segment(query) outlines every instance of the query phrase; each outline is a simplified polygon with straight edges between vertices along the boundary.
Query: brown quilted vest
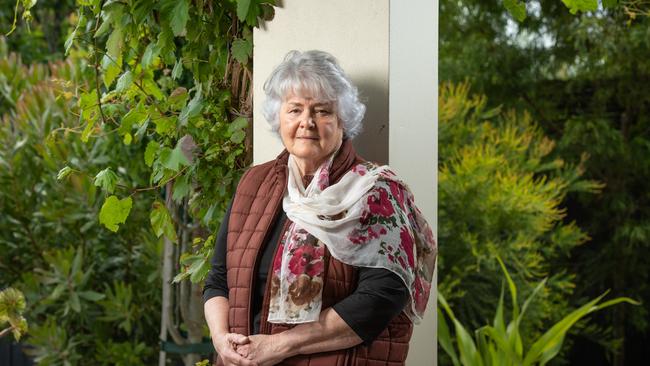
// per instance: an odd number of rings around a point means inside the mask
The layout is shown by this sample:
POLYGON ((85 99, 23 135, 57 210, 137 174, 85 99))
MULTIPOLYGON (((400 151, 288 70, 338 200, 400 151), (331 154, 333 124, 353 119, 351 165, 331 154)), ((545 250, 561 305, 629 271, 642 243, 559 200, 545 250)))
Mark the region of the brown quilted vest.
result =
MULTIPOLYGON (((229 220, 227 243, 227 279, 229 291, 229 324, 231 332, 248 335, 252 332, 252 322, 251 305, 257 263, 262 255, 265 239, 279 212, 286 185, 288 152, 286 150, 274 160, 251 168, 243 176, 237 188, 229 220)), ((404 365, 412 332, 412 324, 403 312, 393 320, 370 346, 360 345, 347 349, 329 352, 297 356, 284 360, 280 365, 305 366, 393 366, 404 365)), ((357 282, 357 273, 356 269, 333 258, 326 249, 325 256, 325 272, 323 290, 323 309, 333 305, 349 295, 355 290, 357 282)), ((362 160, 356 154, 350 141, 345 140, 333 163, 330 178, 332 183, 337 182, 345 173, 362 160)), ((261 317, 260 334, 274 334, 290 329, 292 325, 267 323, 269 303, 269 292, 267 285, 261 317)), ((216 364, 223 365, 219 358, 216 364)))

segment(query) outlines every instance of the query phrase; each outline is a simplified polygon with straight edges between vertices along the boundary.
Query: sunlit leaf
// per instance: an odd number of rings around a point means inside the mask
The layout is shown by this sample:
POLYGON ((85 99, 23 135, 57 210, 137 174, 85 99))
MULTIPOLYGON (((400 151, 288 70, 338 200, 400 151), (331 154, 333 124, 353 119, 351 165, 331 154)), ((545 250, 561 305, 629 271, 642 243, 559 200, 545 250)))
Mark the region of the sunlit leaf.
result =
POLYGON ((132 200, 130 196, 120 200, 114 195, 108 197, 102 206, 100 211, 99 218, 100 223, 104 225, 108 229, 116 233, 119 228, 119 224, 124 224, 130 212, 132 205, 132 200))

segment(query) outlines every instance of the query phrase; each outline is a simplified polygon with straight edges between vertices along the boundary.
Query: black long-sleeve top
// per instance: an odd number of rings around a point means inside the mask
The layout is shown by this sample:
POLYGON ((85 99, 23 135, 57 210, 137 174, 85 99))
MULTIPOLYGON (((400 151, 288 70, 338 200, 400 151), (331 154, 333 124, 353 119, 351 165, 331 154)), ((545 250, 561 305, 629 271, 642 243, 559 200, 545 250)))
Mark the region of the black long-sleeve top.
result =
MULTIPOLYGON (((395 274, 386 269, 376 268, 358 267, 358 285, 354 292, 333 306, 334 310, 361 339, 368 345, 379 335, 392 319, 403 310, 409 299, 409 292, 402 280, 395 274)), ((281 208, 278 216, 268 235, 267 241, 261 258, 257 270, 257 278, 253 296, 252 312, 254 316, 253 323, 253 335, 259 332, 261 310, 268 274, 274 251, 279 243, 287 216, 281 208)), ((206 280, 203 290, 204 302, 216 296, 228 297, 226 260, 227 244, 227 230, 232 204, 231 200, 216 239, 214 254, 211 261, 211 269, 206 280)))

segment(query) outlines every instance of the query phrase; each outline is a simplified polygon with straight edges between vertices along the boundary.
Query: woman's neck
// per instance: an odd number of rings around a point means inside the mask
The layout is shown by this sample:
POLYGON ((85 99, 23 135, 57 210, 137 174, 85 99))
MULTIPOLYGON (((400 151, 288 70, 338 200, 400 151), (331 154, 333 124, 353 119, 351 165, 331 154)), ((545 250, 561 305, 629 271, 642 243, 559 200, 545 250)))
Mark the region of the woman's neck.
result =
POLYGON ((325 160, 326 158, 319 161, 310 160, 306 159, 295 158, 296 163, 300 171, 301 177, 309 176, 313 176, 316 171, 325 160))

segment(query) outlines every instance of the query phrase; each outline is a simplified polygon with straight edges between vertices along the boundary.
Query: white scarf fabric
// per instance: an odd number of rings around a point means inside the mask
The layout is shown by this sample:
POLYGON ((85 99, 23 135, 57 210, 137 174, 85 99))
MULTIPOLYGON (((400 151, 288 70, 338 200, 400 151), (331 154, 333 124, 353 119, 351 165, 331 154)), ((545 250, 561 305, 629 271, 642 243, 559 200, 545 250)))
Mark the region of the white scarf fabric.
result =
POLYGON ((348 265, 377 268, 385 268, 397 274, 409 289, 412 301, 405 311, 414 322, 419 322, 428 298, 431 278, 435 261, 436 250, 431 229, 413 203, 413 196, 403 182, 399 181, 388 166, 379 166, 368 163, 358 164, 335 184, 329 186, 329 173, 334 155, 321 165, 308 186, 304 188, 296 160, 290 155, 288 161, 288 182, 287 192, 283 199, 283 208, 292 223, 284 234, 274 262, 274 270, 271 275, 272 289, 268 321, 274 323, 299 323, 317 321, 321 312, 324 269, 323 262, 324 244, 334 258, 348 265))

